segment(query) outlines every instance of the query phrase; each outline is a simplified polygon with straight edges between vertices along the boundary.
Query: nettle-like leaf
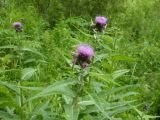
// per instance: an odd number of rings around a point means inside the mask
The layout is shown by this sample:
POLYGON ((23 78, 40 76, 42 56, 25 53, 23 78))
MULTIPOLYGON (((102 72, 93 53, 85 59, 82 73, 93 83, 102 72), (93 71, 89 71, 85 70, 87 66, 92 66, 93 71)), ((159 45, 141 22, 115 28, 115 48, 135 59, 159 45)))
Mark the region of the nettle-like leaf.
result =
POLYGON ((21 73, 22 77, 21 75, 21 80, 28 80, 32 78, 35 74, 37 70, 38 69, 30 68, 24 68, 21 73))

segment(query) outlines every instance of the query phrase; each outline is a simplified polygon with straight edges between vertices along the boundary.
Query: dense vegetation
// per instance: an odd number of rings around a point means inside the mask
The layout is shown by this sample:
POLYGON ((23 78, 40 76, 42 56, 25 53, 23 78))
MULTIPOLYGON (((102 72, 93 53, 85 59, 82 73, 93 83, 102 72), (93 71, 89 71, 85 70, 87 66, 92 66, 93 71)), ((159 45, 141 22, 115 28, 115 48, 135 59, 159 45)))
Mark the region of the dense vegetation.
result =
POLYGON ((160 9, 160 0, 1 0, 0 3, 0 119, 5 120, 141 120, 160 119, 160 67, 160 17, 159 13, 160 9), (94 50, 94 55, 89 66, 83 69, 80 65, 73 65, 74 56, 73 54, 76 50, 77 45, 82 43, 89 44, 94 50), (95 16, 102 15, 108 17, 107 28, 102 32, 96 32, 91 28, 95 21, 95 16), (22 23, 22 31, 17 32, 13 27, 12 23, 18 21, 22 23))

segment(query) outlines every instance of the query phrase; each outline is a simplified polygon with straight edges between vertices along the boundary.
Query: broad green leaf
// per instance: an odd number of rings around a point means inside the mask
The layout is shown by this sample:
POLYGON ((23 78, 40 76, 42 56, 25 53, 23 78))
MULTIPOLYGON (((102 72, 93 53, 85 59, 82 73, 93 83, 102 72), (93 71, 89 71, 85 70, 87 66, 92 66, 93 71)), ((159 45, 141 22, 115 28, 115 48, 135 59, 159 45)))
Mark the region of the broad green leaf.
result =
POLYGON ((22 73, 21 80, 28 80, 35 75, 35 74, 37 70, 33 68, 25 68, 23 69, 21 75, 22 73))

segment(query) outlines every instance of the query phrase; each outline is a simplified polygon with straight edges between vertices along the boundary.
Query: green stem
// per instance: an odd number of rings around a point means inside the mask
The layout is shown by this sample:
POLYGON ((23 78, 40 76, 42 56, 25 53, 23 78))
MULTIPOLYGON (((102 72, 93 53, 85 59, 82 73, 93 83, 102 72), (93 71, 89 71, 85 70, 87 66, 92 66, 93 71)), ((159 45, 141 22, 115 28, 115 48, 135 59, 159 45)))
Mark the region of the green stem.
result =
MULTIPOLYGON (((21 76, 22 66, 22 61, 21 59, 22 55, 21 57, 22 53, 21 51, 22 47, 21 41, 20 37, 21 37, 19 33, 18 35, 18 41, 19 45, 18 43, 19 51, 19 66, 20 74, 21 76)), ((18 88, 20 89, 20 108, 21 106, 20 116, 21 120, 23 120, 23 93, 22 88, 18 88)), ((22 82, 21 77, 20 75, 20 82, 19 80, 20 86, 22 86, 22 82)))
POLYGON ((79 84, 76 96, 73 98, 72 105, 76 106, 78 101, 78 98, 83 89, 84 84, 83 73, 83 68, 80 74, 80 78, 79 81, 78 85, 79 84))
MULTIPOLYGON (((22 88, 20 88, 20 109, 21 107, 20 116, 21 120, 23 120, 23 93, 22 88)), ((20 87, 21 85, 21 81, 18 83, 20 83, 20 87)))

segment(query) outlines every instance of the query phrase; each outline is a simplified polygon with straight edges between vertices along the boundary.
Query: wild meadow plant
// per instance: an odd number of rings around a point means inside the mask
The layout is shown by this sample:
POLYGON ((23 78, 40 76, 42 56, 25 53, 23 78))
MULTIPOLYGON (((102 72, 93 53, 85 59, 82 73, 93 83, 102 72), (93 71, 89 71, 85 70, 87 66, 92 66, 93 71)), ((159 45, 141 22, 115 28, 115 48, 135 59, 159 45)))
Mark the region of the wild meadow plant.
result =
MULTIPOLYGON (((7 35, 5 32, 0 33, 8 42, 3 43, 0 47, 0 55, 3 57, 1 67, 3 68, 0 73, 0 119, 5 120, 115 120, 113 119, 122 120, 138 120, 142 119, 146 120, 157 117, 148 115, 143 110, 143 105, 140 101, 142 97, 139 89, 143 89, 143 86, 139 84, 124 84, 137 75, 134 75, 135 68, 123 66, 123 62, 129 63, 134 61, 133 57, 121 55, 120 50, 120 33, 117 29, 109 28, 105 29, 107 22, 107 18, 103 16, 97 16, 95 19, 95 27, 98 37, 95 39, 86 26, 90 24, 88 21, 81 18, 71 18, 59 21, 53 29, 48 27, 41 18, 38 17, 32 6, 29 6, 26 13, 28 21, 22 22, 15 22, 11 25, 14 27, 15 31, 10 30, 7 35), (77 45, 76 49, 72 57, 70 53, 74 45, 77 45), (9 54, 11 57, 7 58, 4 56, 9 54), (5 59, 11 61, 11 64, 5 61, 5 59), (69 62, 73 59, 72 64, 69 62)), ((19 13, 17 18, 25 13, 19 13)), ((13 13, 9 16, 15 17, 13 13)))
POLYGON ((96 26, 95 24, 96 31, 100 32, 104 31, 108 20, 107 19, 105 16, 96 16, 95 21, 96 26))
POLYGON ((12 25, 16 30, 18 32, 22 31, 22 23, 20 22, 14 22, 12 25))

